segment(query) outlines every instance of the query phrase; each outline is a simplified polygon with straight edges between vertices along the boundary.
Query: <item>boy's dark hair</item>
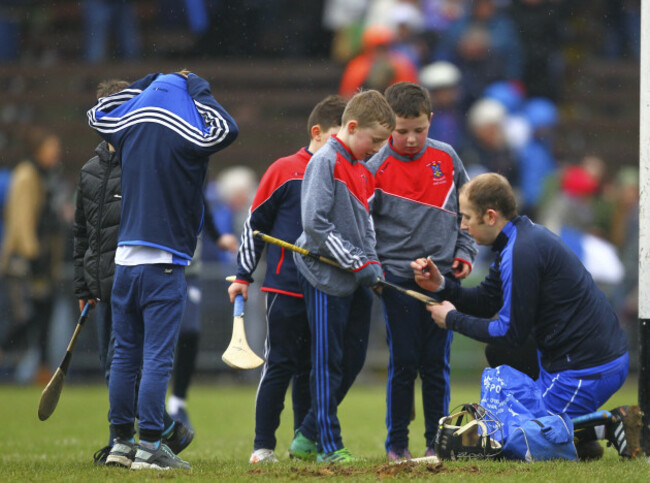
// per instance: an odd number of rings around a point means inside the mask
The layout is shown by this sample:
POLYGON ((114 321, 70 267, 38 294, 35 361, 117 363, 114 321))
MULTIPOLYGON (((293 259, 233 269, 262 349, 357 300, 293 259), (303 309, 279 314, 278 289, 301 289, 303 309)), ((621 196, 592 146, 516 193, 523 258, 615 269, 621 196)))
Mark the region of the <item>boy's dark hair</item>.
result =
POLYGON ((517 216, 517 208, 515 196, 511 186, 506 178, 499 174, 495 173, 485 173, 477 176, 461 187, 460 193, 464 195, 473 206, 476 212, 480 215, 485 214, 488 209, 493 209, 501 213, 507 221, 517 216))
POLYGON ((388 87, 385 91, 385 96, 387 101, 397 116, 404 118, 416 118, 424 114, 428 117, 432 111, 432 106, 428 90, 420 85, 410 82, 399 82, 388 87))
POLYGON ((344 125, 353 120, 357 121, 359 128, 370 128, 377 124, 381 125, 393 132, 396 124, 395 118, 395 114, 380 91, 372 90, 357 92, 348 102, 342 117, 342 122, 344 125))
POLYGON ((307 126, 308 134, 311 135, 311 128, 316 125, 320 125, 321 131, 325 132, 334 127, 341 126, 342 116, 346 106, 346 102, 344 98, 338 95, 330 95, 318 103, 313 109, 308 119, 307 126))
POLYGON ((106 97, 121 91, 128 87, 130 85, 127 81, 119 79, 111 79, 100 82, 97 88, 96 95, 97 99, 104 97, 106 97))

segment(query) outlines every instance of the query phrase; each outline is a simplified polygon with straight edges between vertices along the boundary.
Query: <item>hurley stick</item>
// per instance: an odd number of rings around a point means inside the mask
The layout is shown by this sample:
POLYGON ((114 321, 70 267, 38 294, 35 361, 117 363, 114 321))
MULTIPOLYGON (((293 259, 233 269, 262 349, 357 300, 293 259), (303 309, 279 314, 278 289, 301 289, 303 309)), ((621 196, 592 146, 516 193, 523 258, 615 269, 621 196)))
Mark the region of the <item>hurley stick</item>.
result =
POLYGON ((87 302, 82 311, 73 334, 67 348, 66 353, 60 365, 43 391, 41 397, 38 410, 38 417, 42 422, 49 418, 56 408, 63 388, 65 378, 71 359, 73 351, 84 323, 86 320, 91 305, 87 302))
MULTIPOLYGON (((311 252, 303 248, 290 243, 255 230, 252 235, 265 242, 277 245, 311 258, 347 271, 352 271, 343 267, 337 262, 334 260, 311 252)), ((406 289, 400 286, 384 280, 378 279, 377 283, 391 288, 416 299, 428 305, 437 305, 440 303, 434 299, 414 290, 406 289)))
MULTIPOLYGON (((253 350, 248 346, 244 325, 244 297, 240 294, 235 297, 233 316, 233 327, 231 340, 227 348, 222 355, 222 360, 230 367, 244 370, 257 368, 265 361, 255 354, 253 350)), ((231 282, 235 279, 230 276, 225 279, 231 282)))

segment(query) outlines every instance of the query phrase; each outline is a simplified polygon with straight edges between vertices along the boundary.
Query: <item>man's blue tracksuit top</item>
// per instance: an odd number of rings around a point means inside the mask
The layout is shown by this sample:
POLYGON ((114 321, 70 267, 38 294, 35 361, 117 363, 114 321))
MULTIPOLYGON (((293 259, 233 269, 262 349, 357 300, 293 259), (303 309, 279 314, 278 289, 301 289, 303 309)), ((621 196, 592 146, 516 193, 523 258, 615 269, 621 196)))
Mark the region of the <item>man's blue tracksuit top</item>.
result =
POLYGON ((101 99, 87 114, 90 126, 97 130, 102 137, 115 147, 122 166, 122 214, 118 245, 148 246, 161 249, 185 260, 192 259, 203 220, 203 204, 202 191, 209 156, 232 143, 239 131, 234 120, 214 98, 206 81, 191 73, 186 78, 178 74, 151 74, 118 93, 101 99))
POLYGON ((439 294, 456 305, 458 311, 451 311, 446 318, 446 324, 449 329, 481 341, 520 345, 532 333, 539 349, 542 367, 549 373, 594 367, 607 363, 625 354, 628 349, 627 339, 609 302, 578 258, 557 236, 544 227, 533 223, 526 216, 518 216, 511 220, 502 230, 493 244, 497 257, 487 277, 478 287, 466 288, 446 277, 446 287, 439 294))

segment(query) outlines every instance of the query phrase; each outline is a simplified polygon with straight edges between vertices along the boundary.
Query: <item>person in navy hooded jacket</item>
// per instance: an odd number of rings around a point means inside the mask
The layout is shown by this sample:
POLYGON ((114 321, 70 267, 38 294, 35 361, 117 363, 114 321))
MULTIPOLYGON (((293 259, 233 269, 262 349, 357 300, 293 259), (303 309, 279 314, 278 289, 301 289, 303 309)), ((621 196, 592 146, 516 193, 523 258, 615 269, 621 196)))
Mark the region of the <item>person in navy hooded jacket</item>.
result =
POLYGON ((161 443, 165 397, 187 293, 184 267, 190 264, 203 223, 203 187, 209 156, 231 144, 238 135, 238 127, 233 119, 211 94, 208 82, 192 73, 182 71, 169 74, 150 74, 120 92, 101 99, 87 114, 90 126, 115 147, 122 170, 122 204, 112 301, 115 342, 109 387, 110 421, 117 437, 106 463, 138 469, 189 468, 189 464, 172 453, 166 445, 161 443), (136 412, 139 419, 139 446, 134 441, 134 423, 136 412), (141 367, 142 372, 136 406, 136 380, 141 367))
MULTIPOLYGON (((561 239, 546 228, 532 222, 527 216, 519 216, 513 190, 506 178, 496 173, 483 173, 462 186, 459 197, 462 230, 466 230, 479 245, 491 245, 497 256, 487 276, 478 287, 462 287, 451 277, 443 276, 433 260, 421 258, 411 262, 416 283, 423 289, 437 293, 444 301, 439 305, 426 306, 436 325, 442 329, 452 330, 473 339, 508 347, 524 345, 531 334, 536 344, 540 367, 536 384, 542 395, 542 404, 550 414, 566 414, 572 418, 577 418, 597 411, 623 384, 627 378, 629 363, 628 340, 613 309, 580 260, 561 239)), ((639 423, 630 407, 622 406, 614 409, 594 427, 576 432, 578 454, 581 459, 596 458, 603 454, 597 439, 607 439, 624 458, 638 455, 638 441, 624 430, 639 423)))

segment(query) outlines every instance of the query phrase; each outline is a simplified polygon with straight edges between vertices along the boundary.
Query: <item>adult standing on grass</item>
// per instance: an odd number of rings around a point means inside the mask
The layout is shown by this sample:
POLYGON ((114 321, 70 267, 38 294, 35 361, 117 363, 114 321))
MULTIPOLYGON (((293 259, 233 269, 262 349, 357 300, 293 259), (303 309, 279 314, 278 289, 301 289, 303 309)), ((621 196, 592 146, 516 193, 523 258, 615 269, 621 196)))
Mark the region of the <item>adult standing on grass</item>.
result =
POLYGON ((27 133, 28 157, 13 168, 4 212, 4 226, 0 251, 0 273, 6 280, 10 313, 10 323, 0 340, 0 364, 4 352, 25 342, 28 346, 37 345, 39 366, 37 380, 42 383, 50 378, 51 371, 47 364, 48 355, 47 351, 54 300, 55 285, 60 273, 63 256, 63 243, 62 228, 55 201, 55 193, 62 188, 58 177, 61 155, 61 141, 57 135, 42 126, 32 126, 27 133))
MULTIPOLYGON (((282 248, 268 244, 266 274, 261 290, 267 293, 267 334, 265 348, 265 363, 256 397, 254 450, 248 462, 253 463, 277 462, 274 452, 276 445, 275 433, 278 427, 288 385, 292 382, 292 398, 294 417, 294 430, 298 429, 311 405, 309 382, 310 367, 310 338, 306 307, 297 278, 297 270, 292 257, 282 248)), ((261 181, 242 231, 242 242, 239 250, 237 277, 227 290, 232 303, 239 293, 247 300, 249 285, 253 280, 252 275, 262 255, 264 243, 254 238, 253 232, 257 230, 293 243, 302 232, 301 213, 301 185, 307 164, 315 153, 328 142, 331 136, 340 130, 342 115, 347 102, 340 96, 328 96, 314 107, 306 123, 311 142, 293 155, 278 159, 268 168, 261 181)))
MULTIPOLYGON (((452 278, 443 276, 434 262, 429 259, 419 259, 411 263, 417 284, 424 289, 434 292, 445 300, 441 305, 427 307, 434 321, 441 328, 455 331, 479 341, 515 345, 523 344, 531 332, 537 344, 540 360, 540 374, 536 381, 542 392, 544 405, 551 414, 567 413, 571 418, 598 410, 622 385, 627 377, 629 360, 627 339, 612 308, 576 255, 553 233, 524 216, 518 216, 516 202, 511 186, 503 176, 493 173, 478 175, 463 187, 460 194, 461 229, 465 230, 481 245, 491 246, 496 253, 496 259, 484 281, 477 287, 463 288, 452 278)), ((581 458, 598 452, 596 439, 606 439, 613 444, 622 456, 630 456, 634 451, 620 438, 627 412, 622 407, 612 411, 613 421, 609 424, 581 432, 577 447, 581 458)))
MULTIPOLYGON (((396 116, 396 126, 387 144, 366 164, 375 177, 375 194, 372 207, 377 243, 376 249, 387 280, 407 289, 417 290, 409 263, 413 259, 422 256, 432 257, 445 274, 455 279, 463 279, 470 273, 477 249, 470 235, 460 230, 458 191, 469 180, 461 160, 450 145, 428 138, 429 125, 433 114, 428 92, 424 87, 408 82, 400 82, 386 89, 385 96, 396 116)), ((386 290, 382 295, 390 357, 388 371, 386 424, 388 433, 385 444, 388 460, 410 458, 408 431, 413 402, 414 383, 419 372, 421 378, 425 423, 426 456, 434 455, 434 441, 440 418, 448 414, 450 397, 449 364, 452 333, 431 324, 430 316, 421 302, 394 290, 386 290)))
POLYGON ((88 113, 89 123, 104 139, 115 147, 122 167, 122 194, 121 223, 115 260, 116 266, 112 297, 115 344, 109 386, 110 420, 117 438, 106 462, 136 469, 190 468, 189 464, 178 457, 161 441, 164 428, 163 419, 166 392, 173 361, 173 356, 187 295, 184 267, 190 264, 203 222, 203 187, 209 156, 230 144, 239 133, 235 121, 214 98, 206 81, 187 71, 169 74, 150 74, 119 93, 99 101, 88 113), (137 400, 139 446, 134 439, 136 384, 141 367, 142 373, 137 400))
POLYGON ((298 280, 305 300, 311 336, 311 389, 312 405, 289 449, 291 456, 308 459, 315 457, 320 462, 344 463, 354 461, 355 457, 344 447, 337 412, 339 406, 364 364, 368 341, 372 297, 369 287, 375 287, 384 277, 375 250, 375 234, 369 210, 369 201, 374 194, 374 179, 362 160, 378 152, 395 126, 395 116, 382 94, 372 90, 357 93, 348 103, 342 117, 342 128, 311 159, 306 169, 301 190, 301 215, 303 231, 295 244, 309 251, 333 258, 349 272, 297 254, 293 256, 298 269, 298 280), (302 443, 305 439, 318 442, 318 456, 314 448, 302 443))

